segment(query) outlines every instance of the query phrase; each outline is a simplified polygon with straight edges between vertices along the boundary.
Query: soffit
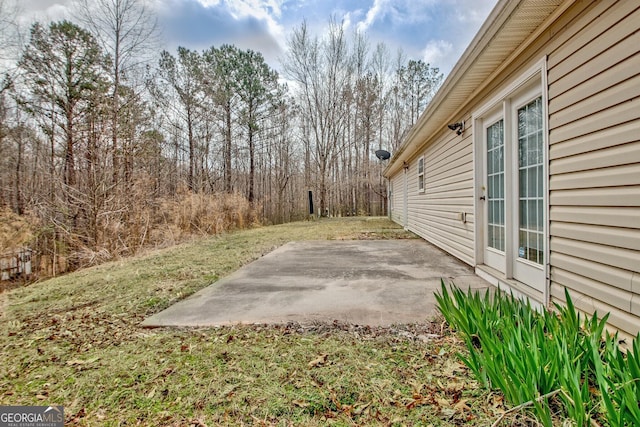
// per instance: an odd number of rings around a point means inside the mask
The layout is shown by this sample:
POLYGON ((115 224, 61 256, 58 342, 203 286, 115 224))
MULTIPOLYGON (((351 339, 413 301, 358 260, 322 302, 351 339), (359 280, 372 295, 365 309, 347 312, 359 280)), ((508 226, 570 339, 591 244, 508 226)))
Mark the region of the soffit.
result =
POLYGON ((400 169, 404 161, 408 161, 415 154, 415 150, 429 143, 431 139, 449 123, 462 119, 454 116, 466 104, 477 89, 487 83, 487 79, 518 49, 531 37, 536 31, 566 0, 500 0, 449 75, 438 92, 415 124, 410 130, 403 143, 393 156, 390 163, 384 171, 384 175, 389 177, 400 169))

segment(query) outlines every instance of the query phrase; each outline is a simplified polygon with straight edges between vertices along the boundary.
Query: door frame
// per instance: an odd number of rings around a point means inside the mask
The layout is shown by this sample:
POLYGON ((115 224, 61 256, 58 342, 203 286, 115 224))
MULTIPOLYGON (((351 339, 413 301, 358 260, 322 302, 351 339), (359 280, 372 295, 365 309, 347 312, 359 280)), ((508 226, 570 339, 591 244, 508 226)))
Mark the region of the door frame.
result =
POLYGON ((408 169, 404 167, 403 174, 403 212, 403 218, 402 220, 404 229, 407 230, 408 228, 408 169))
MULTIPOLYGON (((506 224, 511 222, 506 217, 510 212, 505 202, 504 209, 504 223, 505 229, 503 239, 505 247, 503 252, 488 246, 489 235, 488 224, 489 201, 487 175, 486 171, 488 158, 487 147, 488 142, 487 135, 487 131, 489 127, 502 120, 503 124, 503 143, 506 143, 506 136, 507 131, 504 127, 507 123, 504 117, 504 109, 502 105, 497 106, 484 116, 478 128, 482 132, 481 139, 481 167, 483 172, 479 182, 482 195, 479 199, 485 197, 479 205, 481 210, 482 230, 482 263, 503 272, 509 277, 509 263, 507 262, 508 248, 506 224)), ((511 189, 511 183, 507 178, 509 175, 507 169, 509 165, 507 155, 506 146, 503 145, 503 188, 505 196, 511 189)))
MULTIPOLYGON (((549 145, 547 59, 545 56, 522 73, 508 85, 486 101, 477 109, 472 112, 471 120, 473 128, 474 184, 474 211, 476 215, 476 220, 474 226, 475 248, 475 267, 484 265, 484 253, 486 241, 486 203, 480 199, 484 194, 485 155, 484 141, 485 119, 496 118, 497 111, 501 110, 505 123, 505 140, 510 139, 513 132, 511 128, 512 120, 505 120, 513 113, 510 99, 521 96, 519 92, 526 91, 527 87, 538 82, 539 87, 538 94, 542 96, 543 120, 543 134, 545 139, 543 149, 543 160, 545 167, 545 172, 543 178, 544 210, 544 260, 542 268, 544 272, 544 283, 542 287, 543 305, 548 306, 550 298, 550 263, 549 259, 550 249, 550 201, 549 178, 549 145)), ((505 250, 506 264, 503 279, 513 279, 513 264, 518 261, 513 259, 513 251, 505 250)), ((511 159, 505 154, 505 174, 513 165, 511 159)), ((515 215, 512 209, 508 209, 504 216, 515 215)), ((517 190, 505 188, 505 194, 517 190)), ((505 185, 513 179, 505 177, 505 185)), ((508 286, 508 282, 501 284, 508 286)), ((513 186, 512 181, 509 185, 513 186)))

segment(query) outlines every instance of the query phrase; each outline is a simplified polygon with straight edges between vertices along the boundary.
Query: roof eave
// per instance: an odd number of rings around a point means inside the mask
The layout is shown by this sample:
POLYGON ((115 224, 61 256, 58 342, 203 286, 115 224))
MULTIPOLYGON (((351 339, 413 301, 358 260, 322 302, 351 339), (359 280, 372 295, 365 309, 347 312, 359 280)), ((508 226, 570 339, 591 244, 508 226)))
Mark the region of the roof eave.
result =
MULTIPOLYGON (((493 68, 488 70, 485 66, 481 71, 471 66, 480 58, 488 52, 491 41, 496 37, 514 15, 514 11, 524 4, 534 6, 539 2, 535 0, 499 0, 496 5, 446 79, 441 87, 420 117, 417 122, 410 130, 398 150, 394 153, 390 163, 383 172, 384 176, 389 177, 401 169, 405 161, 409 161, 417 149, 429 143, 446 124, 461 119, 457 115, 462 107, 469 102, 468 96, 474 92, 469 92, 466 97, 450 96, 454 90, 461 82, 479 79, 486 84, 486 78, 492 76, 504 63, 493 64, 493 68)), ((517 52, 522 47, 520 41, 516 40, 511 42, 510 48, 512 52, 517 52)), ((557 9, 564 9, 574 1, 568 0, 564 7, 552 6, 557 9)), ((548 16, 538 19, 537 25, 542 24, 552 13, 548 16)))

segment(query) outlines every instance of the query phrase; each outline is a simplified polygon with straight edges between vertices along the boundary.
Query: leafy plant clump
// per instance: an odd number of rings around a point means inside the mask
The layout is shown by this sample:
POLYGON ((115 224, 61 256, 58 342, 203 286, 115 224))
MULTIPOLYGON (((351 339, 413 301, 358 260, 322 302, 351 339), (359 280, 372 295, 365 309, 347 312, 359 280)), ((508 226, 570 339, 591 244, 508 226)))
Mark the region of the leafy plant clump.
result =
POLYGON ((461 334, 469 354, 458 356, 486 389, 501 389, 510 404, 517 405, 514 409, 530 408, 531 412, 544 426, 551 426, 556 416, 568 418, 579 426, 599 425, 622 426, 640 426, 640 334, 632 343, 626 354, 619 348, 617 336, 604 332, 608 314, 599 320, 595 314, 582 320, 566 290, 566 307, 555 303, 556 311, 537 311, 528 303, 499 291, 482 295, 477 291, 463 291, 453 285, 449 289, 442 281, 440 293, 436 294, 438 306, 447 322, 461 334))

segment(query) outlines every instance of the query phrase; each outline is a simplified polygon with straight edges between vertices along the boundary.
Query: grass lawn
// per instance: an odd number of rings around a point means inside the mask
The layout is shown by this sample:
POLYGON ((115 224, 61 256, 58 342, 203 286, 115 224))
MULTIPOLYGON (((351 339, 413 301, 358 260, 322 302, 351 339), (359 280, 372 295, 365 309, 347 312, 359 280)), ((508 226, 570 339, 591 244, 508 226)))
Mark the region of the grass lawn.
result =
MULTIPOLYGON (((413 237, 384 218, 349 218, 302 222, 240 231, 151 252, 141 256, 110 263, 0 294, 0 405, 42 405, 57 404, 65 406, 66 425, 208 425, 345 425, 490 425, 504 410, 501 396, 481 390, 455 355, 465 348, 437 319, 420 324, 378 328, 336 324, 266 326, 262 325, 190 329, 144 329, 137 326, 144 318, 165 308, 279 246, 292 240, 331 239, 409 238, 413 237)), ((505 425, 521 422, 512 418, 505 425)))

